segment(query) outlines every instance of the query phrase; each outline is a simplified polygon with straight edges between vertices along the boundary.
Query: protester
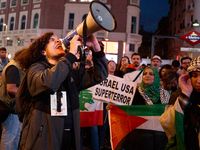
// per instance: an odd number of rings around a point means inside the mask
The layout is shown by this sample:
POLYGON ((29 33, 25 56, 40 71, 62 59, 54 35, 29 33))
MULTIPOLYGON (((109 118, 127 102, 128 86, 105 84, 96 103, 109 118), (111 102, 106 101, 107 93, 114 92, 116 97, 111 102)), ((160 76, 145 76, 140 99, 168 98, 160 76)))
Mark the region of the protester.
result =
POLYGON ((121 58, 119 64, 117 66, 115 73, 116 76, 123 78, 124 72, 126 68, 130 63, 129 58, 126 56, 125 56, 121 58))
POLYGON ((197 150, 200 148, 199 143, 199 138, 200 116, 200 107, 199 109, 200 101, 199 99, 200 95, 200 56, 197 57, 191 61, 190 65, 187 70, 188 74, 185 74, 179 77, 179 83, 180 89, 179 89, 175 92, 173 94, 170 98, 169 105, 166 109, 166 110, 160 118, 159 120, 163 128, 164 129, 169 140, 169 142, 167 146, 167 149, 188 149, 197 150))
POLYGON ((151 63, 152 67, 156 68, 159 73, 160 68, 159 68, 161 65, 162 61, 160 57, 161 56, 155 55, 154 56, 151 60, 151 63))
POLYGON ((128 65, 125 70, 125 72, 123 78, 137 83, 140 83, 142 79, 142 73, 143 69, 140 70, 140 64, 142 61, 142 57, 137 53, 133 53, 131 57, 132 64, 128 65))
POLYGON ((140 67, 140 69, 144 69, 143 70, 148 66, 146 64, 142 64, 140 67))
POLYGON ((108 61, 108 70, 110 75, 114 75, 116 68, 116 64, 113 60, 109 60, 111 61, 108 61))
POLYGON ((14 60, 18 57, 17 56, 25 49, 22 49, 16 53, 14 57, 6 66, 3 70, 2 75, 2 82, 0 88, 0 100, 4 101, 11 110, 12 111, 7 118, 2 124, 3 130, 2 129, 1 142, 1 150, 12 150, 10 149, 16 150, 18 147, 18 145, 20 137, 21 128, 21 124, 18 118, 17 113, 15 101, 15 96, 18 90, 21 80, 23 76, 24 72, 19 66, 18 62, 14 60))
MULTIPOLYGON (((105 149, 104 139, 108 140, 107 141, 107 149, 109 150, 111 149, 110 136, 109 124, 108 119, 108 115, 107 108, 106 110, 107 105, 105 102, 103 106, 104 107, 103 110, 103 126, 98 126, 99 136, 99 149, 101 150, 105 149)), ((114 75, 114 73, 116 69, 116 64, 115 62, 111 60, 112 61, 108 61, 108 67, 109 73, 110 75, 114 75)))
MULTIPOLYGON (((152 105, 163 104, 168 103, 169 99, 169 93, 160 86, 160 81, 158 72, 155 68, 151 67, 146 67, 143 73, 142 83, 141 81, 139 88, 136 91, 133 100, 132 105, 152 105)), ((144 130, 137 129, 139 130, 134 130, 135 135, 139 135, 140 136, 130 137, 132 138, 131 145, 130 143, 128 144, 132 146, 130 147, 137 147, 137 149, 149 149, 151 150, 156 149, 163 150, 168 142, 167 137, 164 132, 158 132, 153 130, 151 131, 146 130, 146 132, 143 132, 144 130)), ((152 123, 151 126, 154 126, 154 123, 152 123)))
POLYGON ((142 57, 137 53, 133 53, 131 57, 131 60, 132 64, 128 65, 126 68, 125 73, 128 73, 133 71, 141 69, 140 68, 140 64, 142 61, 142 57))
POLYGON ((142 80, 138 89, 136 89, 135 95, 133 100, 132 105, 144 105, 159 104, 168 103, 170 97, 168 92, 162 88, 160 84, 160 80, 159 75, 156 69, 152 67, 146 67, 143 73, 142 80))
POLYGON ((8 63, 8 58, 7 60, 6 55, 7 51, 5 47, 1 47, 0 50, 0 76, 2 73, 3 69, 8 63))
MULTIPOLYGON (((71 148, 80 150, 80 122, 79 99, 78 92, 96 84, 107 78, 108 72, 108 67, 104 52, 102 51, 98 42, 94 35, 89 36, 87 39, 86 45, 93 50, 93 58, 94 66, 91 71, 86 71, 89 70, 81 67, 77 70, 72 68, 72 64, 77 61, 75 54, 77 53, 77 49, 81 44, 81 36, 76 35, 71 39, 69 52, 66 55, 61 42, 52 32, 48 32, 38 38, 23 52, 18 59, 21 67, 27 70, 22 80, 25 84, 21 84, 18 92, 17 97, 23 96, 24 92, 22 89, 28 89, 26 94, 30 93, 26 100, 30 100, 30 108, 24 117, 19 147, 20 150, 29 149, 43 149, 54 150, 67 149, 71 150, 71 148), (57 116, 61 110, 67 110, 67 114, 63 112, 62 116, 57 116), (54 109, 53 104, 57 105, 54 109), (67 105, 61 105, 67 102, 67 105), (51 113, 56 110, 55 114, 51 113)), ((20 110, 18 110, 18 115, 20 114, 20 110)))
MULTIPOLYGON (((89 142, 88 141, 92 142, 91 143, 91 146, 93 150, 99 150, 99 142, 98 131, 98 127, 99 126, 95 125, 91 127, 81 127, 81 149, 85 149, 83 148, 86 147, 86 143, 85 141, 89 142), (84 136, 85 138, 87 140, 84 140, 84 136)), ((85 69, 90 69, 92 71, 93 64, 92 57, 92 52, 90 52, 87 56, 85 60, 85 69)))
POLYGON ((172 69, 171 65, 167 64, 165 65, 163 65, 160 70, 159 73, 160 79, 162 82, 162 77, 164 74, 168 69, 172 69))
POLYGON ((180 62, 177 60, 173 60, 171 66, 173 70, 177 72, 180 68, 180 62))
POLYGON ((176 71, 174 71, 171 69, 167 69, 166 71, 162 76, 162 82, 161 86, 170 93, 170 95, 177 90, 178 86, 178 80, 179 76, 176 71))
POLYGON ((187 74, 188 73, 187 70, 189 66, 192 59, 189 57, 183 57, 181 60, 181 70, 177 72, 179 75, 180 76, 184 74, 187 74))

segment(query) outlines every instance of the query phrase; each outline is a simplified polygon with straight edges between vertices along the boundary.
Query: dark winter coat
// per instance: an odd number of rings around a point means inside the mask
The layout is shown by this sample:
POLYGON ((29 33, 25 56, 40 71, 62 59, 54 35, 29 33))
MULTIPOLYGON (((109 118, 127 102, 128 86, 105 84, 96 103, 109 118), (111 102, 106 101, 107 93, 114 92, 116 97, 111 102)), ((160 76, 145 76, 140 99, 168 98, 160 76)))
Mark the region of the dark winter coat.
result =
POLYGON ((27 80, 29 92, 32 97, 32 105, 29 112, 27 116, 24 117, 22 130, 21 137, 19 145, 19 149, 22 150, 36 149, 39 150, 61 150, 62 139, 64 128, 65 121, 64 117, 51 116, 50 109, 50 95, 57 91, 61 90, 66 92, 71 103, 71 109, 73 121, 72 125, 74 130, 75 138, 75 143, 76 149, 80 150, 80 120, 79 103, 79 99, 78 95, 79 91, 89 87, 98 83, 107 78, 108 74, 108 67, 104 52, 98 52, 93 54, 94 69, 86 71, 83 65, 79 70, 71 69, 73 63, 77 60, 75 56, 69 53, 64 57, 62 57, 58 63, 54 66, 45 61, 41 61, 34 64, 29 68, 27 76, 27 80))

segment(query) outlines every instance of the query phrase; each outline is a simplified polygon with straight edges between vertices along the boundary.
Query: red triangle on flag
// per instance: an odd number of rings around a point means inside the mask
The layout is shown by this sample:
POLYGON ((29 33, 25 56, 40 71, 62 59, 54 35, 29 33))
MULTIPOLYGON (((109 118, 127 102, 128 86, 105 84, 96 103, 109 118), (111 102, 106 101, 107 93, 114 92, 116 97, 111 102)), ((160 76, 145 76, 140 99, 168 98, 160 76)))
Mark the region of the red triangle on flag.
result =
POLYGON ((148 120, 141 117, 129 115, 122 110, 116 106, 112 105, 112 107, 110 111, 110 116, 111 116, 110 120, 111 130, 111 137, 113 145, 113 149, 115 149, 118 143, 130 132, 147 121, 148 120))

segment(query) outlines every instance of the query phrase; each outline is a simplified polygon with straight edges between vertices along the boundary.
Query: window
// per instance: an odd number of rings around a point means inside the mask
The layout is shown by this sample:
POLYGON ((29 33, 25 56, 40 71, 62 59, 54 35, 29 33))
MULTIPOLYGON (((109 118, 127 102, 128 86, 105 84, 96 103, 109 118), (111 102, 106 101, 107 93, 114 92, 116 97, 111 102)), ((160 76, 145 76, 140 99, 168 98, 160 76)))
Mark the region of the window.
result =
POLYGON ((0 46, 2 46, 2 40, 0 40, 0 46))
POLYGON ((130 44, 129 49, 129 51, 134 52, 135 52, 135 44, 130 44))
POLYGON ((68 29, 73 29, 74 21, 74 13, 70 13, 69 16, 69 20, 68 29))
POLYGON ((82 21, 84 21, 87 16, 87 14, 84 14, 82 18, 82 21))
POLYGON ((7 46, 13 46, 13 40, 7 40, 7 46))
POLYGON ((6 2, 2 2, 1 4, 1 8, 6 8, 6 2))
POLYGON ((100 0, 100 2, 106 3, 108 1, 106 0, 100 0))
POLYGON ((173 8, 173 1, 170 5, 170 10, 174 9, 173 8))
POLYGON ((25 29, 26 17, 25 15, 22 16, 21 25, 21 29, 25 29))
POLYGON ((0 31, 3 31, 3 23, 4 19, 2 18, 1 17, 0 24, 0 31))
POLYGON ((172 30, 170 30, 170 36, 172 36, 172 30))
POLYGON ((138 4, 138 0, 131 0, 131 2, 129 3, 134 4, 138 4))
POLYGON ((18 46, 24 46, 24 39, 20 39, 19 43, 18 41, 18 46))
POLYGON ((11 2, 11 6, 16 6, 17 4, 17 0, 12 0, 11 2))
POLYGON ((34 0, 34 4, 36 2, 41 2, 41 0, 34 0))
POLYGON ((14 28, 14 17, 11 17, 10 22, 10 30, 13 30, 14 28))
POLYGON ((176 33, 176 27, 174 27, 174 36, 176 33))
POLYGON ((191 15, 191 22, 193 22, 193 15, 191 15))
POLYGON ((28 0, 22 0, 22 4, 28 4, 28 0))
POLYGON ((131 33, 136 33, 136 17, 132 17, 131 26, 131 33))
POLYGON ((33 28, 38 28, 38 20, 39 16, 37 12, 34 17, 33 26, 33 28))
POLYGON ((80 0, 80 2, 90 2, 94 0, 92 0, 80 0))
POLYGON ((183 25, 183 28, 185 28, 185 20, 183 20, 183 24, 182 22, 183 25))
POLYGON ((32 42, 36 39, 30 39, 30 42, 32 42))

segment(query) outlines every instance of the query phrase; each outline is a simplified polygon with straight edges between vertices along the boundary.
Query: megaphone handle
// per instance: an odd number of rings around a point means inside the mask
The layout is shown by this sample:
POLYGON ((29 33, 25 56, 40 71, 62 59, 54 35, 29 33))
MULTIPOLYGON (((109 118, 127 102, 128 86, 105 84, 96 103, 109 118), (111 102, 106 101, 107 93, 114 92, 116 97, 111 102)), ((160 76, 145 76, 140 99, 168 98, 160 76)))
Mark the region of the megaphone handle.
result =
POLYGON ((82 60, 82 47, 80 46, 78 46, 77 53, 79 53, 80 56, 78 60, 77 59, 78 62, 82 60))
POLYGON ((86 46, 87 36, 87 29, 86 18, 83 23, 83 42, 84 48, 86 46))
POLYGON ((63 39, 63 43, 67 49, 70 44, 69 40, 70 41, 74 36, 74 35, 78 35, 77 31, 75 28, 69 35, 65 36, 65 38, 63 39))

